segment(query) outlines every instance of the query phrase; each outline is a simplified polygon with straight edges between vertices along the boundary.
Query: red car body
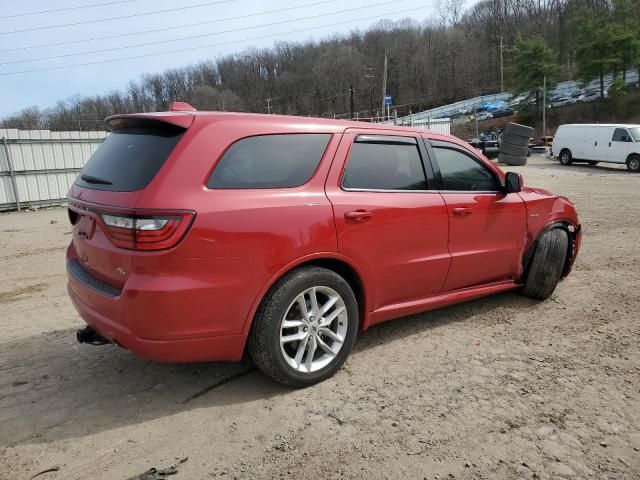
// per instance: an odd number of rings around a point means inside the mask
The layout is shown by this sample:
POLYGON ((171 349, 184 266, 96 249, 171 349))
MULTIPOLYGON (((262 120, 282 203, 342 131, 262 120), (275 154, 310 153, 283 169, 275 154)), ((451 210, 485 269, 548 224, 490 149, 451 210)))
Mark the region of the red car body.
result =
POLYGON ((473 156, 504 183, 505 173, 466 143, 452 136, 409 128, 331 120, 266 115, 174 111, 161 113, 114 116, 107 120, 111 127, 138 121, 167 123, 184 130, 180 140, 145 189, 127 192, 98 190, 74 184, 69 193, 69 209, 74 235, 67 251, 69 295, 82 318, 102 336, 140 356, 158 361, 183 362, 220 360, 237 361, 242 357, 253 319, 262 299, 278 279, 297 266, 311 263, 339 271, 347 278, 359 300, 361 331, 386 320, 520 287, 523 269, 534 242, 548 228, 559 225, 570 233, 570 244, 563 275, 568 275, 580 245, 580 226, 574 207, 567 199, 541 189, 524 188, 518 193, 490 192, 452 192, 436 189, 420 192, 349 191, 340 186, 347 157, 357 135, 386 135, 414 138, 429 158, 432 143, 449 142, 473 156), (323 132, 331 137, 313 176, 303 185, 291 188, 251 189, 208 189, 207 181, 223 154, 238 140, 256 135, 323 132), (105 215, 167 215, 176 220, 162 249, 144 250, 127 248, 105 223, 105 215))

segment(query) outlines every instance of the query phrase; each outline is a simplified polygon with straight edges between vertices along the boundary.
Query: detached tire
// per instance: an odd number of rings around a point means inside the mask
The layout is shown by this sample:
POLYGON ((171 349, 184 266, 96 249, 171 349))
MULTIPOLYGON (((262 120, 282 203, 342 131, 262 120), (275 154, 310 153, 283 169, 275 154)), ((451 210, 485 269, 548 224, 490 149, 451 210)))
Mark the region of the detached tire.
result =
POLYGON ((248 351, 254 362, 262 372, 283 385, 294 387, 306 387, 319 382, 331 376, 342 366, 349 354, 356 339, 359 322, 358 306, 354 293, 345 279, 331 270, 310 266, 296 269, 282 277, 266 295, 254 319, 248 342, 248 351))
POLYGON ((537 244, 526 275, 524 285, 522 292, 525 296, 536 299, 543 300, 549 298, 555 289, 560 279, 565 262, 568 246, 568 237, 566 232, 561 229, 553 229, 543 234, 537 244))
POLYGON ((528 145, 526 146, 514 145, 503 141, 500 145, 500 153, 517 157, 523 157, 528 156, 529 150, 528 145))
POLYGON ((499 162, 513 166, 521 166, 526 165, 527 161, 527 155, 519 156, 510 155, 500 152, 499 156, 498 158, 499 162))

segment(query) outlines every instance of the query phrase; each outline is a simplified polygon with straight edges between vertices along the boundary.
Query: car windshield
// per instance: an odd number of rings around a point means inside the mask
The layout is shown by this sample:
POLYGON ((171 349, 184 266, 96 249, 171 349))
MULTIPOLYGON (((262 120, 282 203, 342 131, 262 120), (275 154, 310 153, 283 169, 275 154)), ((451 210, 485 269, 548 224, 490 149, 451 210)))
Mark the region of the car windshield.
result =
POLYGON ((628 130, 630 133, 634 141, 639 142, 640 142, 640 127, 631 127, 633 128, 628 128, 628 130))

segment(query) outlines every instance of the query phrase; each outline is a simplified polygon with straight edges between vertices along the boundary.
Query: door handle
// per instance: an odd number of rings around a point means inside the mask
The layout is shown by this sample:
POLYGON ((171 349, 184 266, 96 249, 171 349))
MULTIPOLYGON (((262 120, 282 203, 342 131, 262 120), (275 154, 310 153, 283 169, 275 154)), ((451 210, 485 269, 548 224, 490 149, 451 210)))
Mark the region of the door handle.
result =
POLYGON ((594 146, 597 146, 598 144, 598 143, 596 140, 594 146))
POLYGON ((609 142, 609 147, 611 147, 611 142, 609 142))
POLYGON ((345 219, 350 220, 354 220, 360 222, 366 221, 372 217, 372 213, 368 211, 364 210, 355 210, 357 211, 346 212, 344 215, 345 219))
POLYGON ((452 209, 453 214, 456 215, 464 216, 468 215, 472 213, 472 209, 467 207, 456 207, 452 209))

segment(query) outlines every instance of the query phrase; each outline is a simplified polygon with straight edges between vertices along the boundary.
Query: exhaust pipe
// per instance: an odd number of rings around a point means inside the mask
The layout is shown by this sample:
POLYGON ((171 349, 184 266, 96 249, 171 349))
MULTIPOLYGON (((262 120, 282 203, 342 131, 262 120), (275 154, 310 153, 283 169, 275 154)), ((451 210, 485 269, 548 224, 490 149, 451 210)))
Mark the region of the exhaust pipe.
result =
POLYGON ((102 336, 95 330, 91 326, 87 326, 82 329, 78 329, 76 332, 77 341, 80 343, 86 343, 92 345, 103 345, 107 344, 111 342, 102 336))

